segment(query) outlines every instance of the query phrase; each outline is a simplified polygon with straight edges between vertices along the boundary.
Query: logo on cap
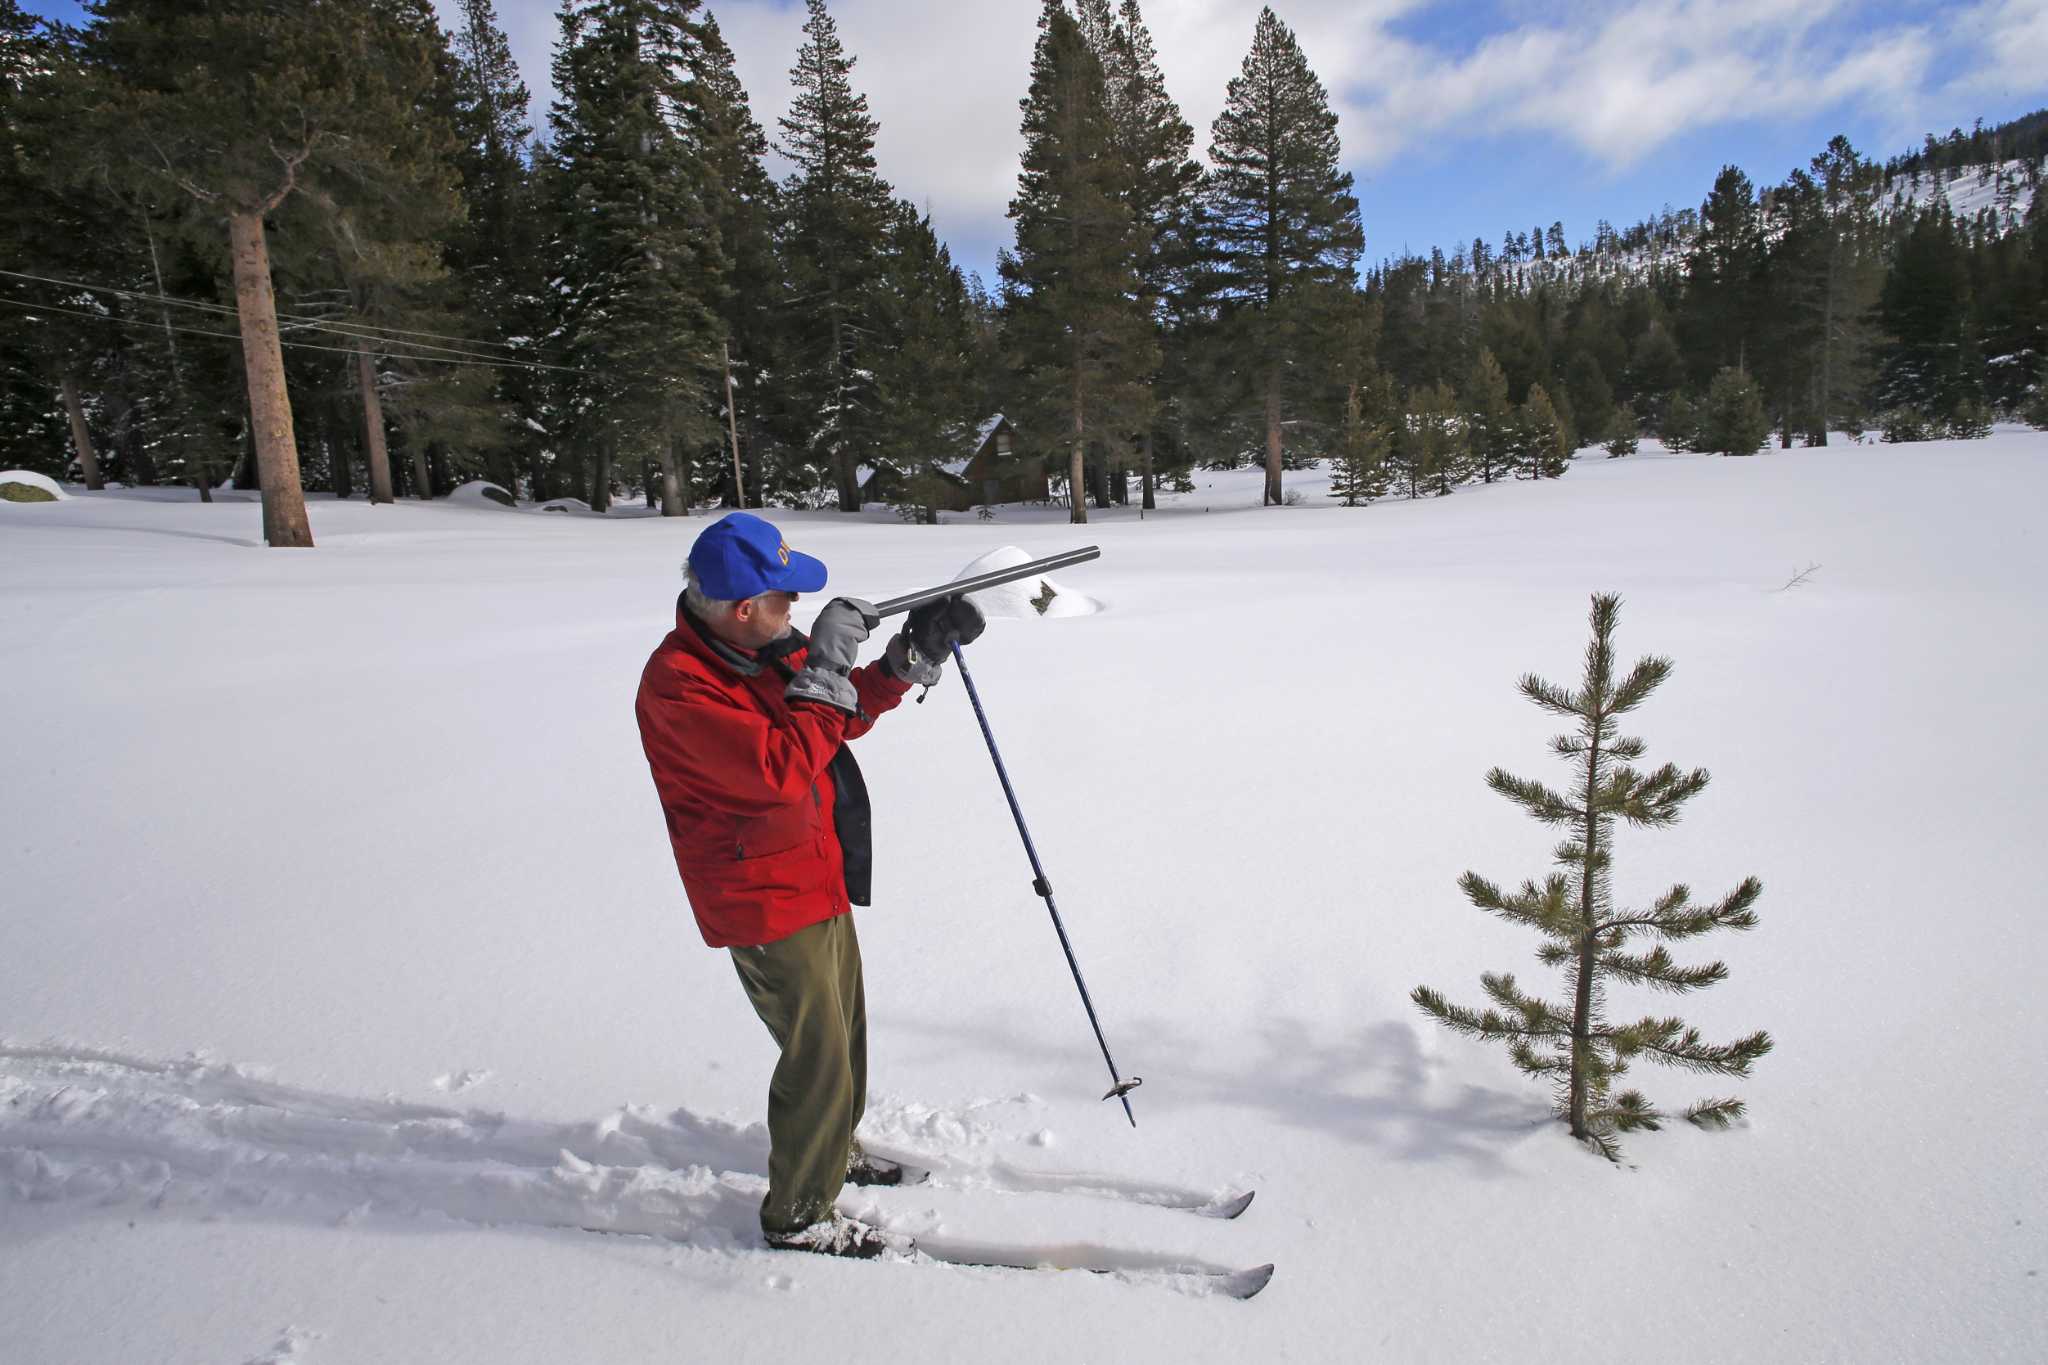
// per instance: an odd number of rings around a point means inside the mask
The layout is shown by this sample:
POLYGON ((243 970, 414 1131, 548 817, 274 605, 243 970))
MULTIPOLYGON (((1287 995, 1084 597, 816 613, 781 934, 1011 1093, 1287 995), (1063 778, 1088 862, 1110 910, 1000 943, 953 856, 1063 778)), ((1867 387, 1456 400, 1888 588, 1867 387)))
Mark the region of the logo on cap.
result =
POLYGON ((781 563, 785 566, 789 565, 791 557, 791 552, 785 540, 779 543, 778 548, 778 553, 781 563))

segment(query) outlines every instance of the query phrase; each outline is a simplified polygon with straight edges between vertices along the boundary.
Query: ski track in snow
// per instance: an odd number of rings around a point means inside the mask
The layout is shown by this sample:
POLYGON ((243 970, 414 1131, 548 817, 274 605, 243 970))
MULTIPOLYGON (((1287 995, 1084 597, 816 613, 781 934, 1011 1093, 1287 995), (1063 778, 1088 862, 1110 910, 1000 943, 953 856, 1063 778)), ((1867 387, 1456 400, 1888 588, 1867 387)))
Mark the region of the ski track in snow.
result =
MULTIPOLYGON (((198 1058, 168 1062, 85 1048, 0 1045, 0 1200, 73 1205, 84 1211, 139 1207, 209 1217, 248 1213, 325 1225, 376 1217, 442 1219, 479 1226, 573 1230, 642 1236, 710 1251, 758 1251, 757 1210, 766 1188, 766 1128, 631 1105, 594 1120, 550 1125, 488 1111, 329 1095, 272 1081, 232 1064, 198 1058)), ((1024 1094, 948 1110, 886 1098, 871 1105, 863 1137, 873 1151, 932 1171, 927 1189, 1090 1196, 1200 1213, 1215 1208, 1225 1193, 1093 1173, 1037 1171, 997 1158, 986 1150, 1008 1136, 978 1111, 1037 1100, 1024 1094)), ((1171 1255, 1090 1244, 1023 1246, 959 1240, 933 1211, 897 1218, 868 1194, 857 1214, 930 1243, 935 1259, 1049 1264, 1117 1273, 1195 1294, 1230 1269, 1171 1255)), ((289 1327, 264 1360, 289 1360, 305 1334, 289 1327)))

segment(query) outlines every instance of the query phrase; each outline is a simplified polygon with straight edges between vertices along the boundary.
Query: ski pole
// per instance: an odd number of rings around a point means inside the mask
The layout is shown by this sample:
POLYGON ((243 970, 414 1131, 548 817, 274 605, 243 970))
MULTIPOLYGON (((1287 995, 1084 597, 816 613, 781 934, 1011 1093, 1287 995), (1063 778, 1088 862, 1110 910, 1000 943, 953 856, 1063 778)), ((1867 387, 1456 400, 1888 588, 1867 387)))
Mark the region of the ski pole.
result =
POLYGON ((1129 1092, 1143 1083, 1141 1077, 1122 1079, 1113 1060, 1080 969, 1041 864, 960 645, 954 642, 952 650, 1034 874, 1033 891, 1044 900, 1114 1085, 1102 1098, 1119 1098, 1133 1129, 1137 1126, 1128 1098, 1129 1092))
POLYGON ((876 615, 886 617, 904 612, 931 601, 964 595, 1060 568, 1087 562, 1100 556, 1099 547, 1089 546, 1053 555, 1008 568, 989 571, 883 601, 875 605, 876 615))

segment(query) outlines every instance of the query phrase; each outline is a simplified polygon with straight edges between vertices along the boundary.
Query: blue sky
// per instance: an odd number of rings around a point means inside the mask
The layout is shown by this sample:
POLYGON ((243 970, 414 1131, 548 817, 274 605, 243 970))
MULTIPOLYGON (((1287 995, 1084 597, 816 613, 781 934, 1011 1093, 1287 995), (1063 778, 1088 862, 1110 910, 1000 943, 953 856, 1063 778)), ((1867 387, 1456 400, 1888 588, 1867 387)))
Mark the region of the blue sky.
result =
MULTIPOLYGON (((1337 105, 1347 165, 1355 174, 1371 259, 1462 244, 1561 219, 1573 243, 1590 238, 1599 218, 1624 227, 1666 206, 1697 205, 1721 164, 1733 161, 1761 183, 1779 180, 1838 131, 1880 159, 1917 145, 1923 133, 2008 118, 2048 103, 2048 0, 1966 0, 1948 4, 1819 0, 1501 0, 1436 5, 1413 0, 1274 0, 1337 105)), ((877 160, 899 193, 928 209, 959 262, 992 282, 1019 150, 1017 101, 1024 92, 1040 0, 832 0, 842 40, 858 61, 854 79, 882 123, 877 160)), ((1171 91, 1196 130, 1198 153, 1248 45, 1262 0, 1140 0, 1171 91)), ((760 119, 771 131, 784 103, 804 10, 798 0, 730 0, 714 5, 760 119)), ((543 121, 555 0, 496 0, 543 121)), ((30 11, 77 20, 72 0, 26 0, 30 11)))

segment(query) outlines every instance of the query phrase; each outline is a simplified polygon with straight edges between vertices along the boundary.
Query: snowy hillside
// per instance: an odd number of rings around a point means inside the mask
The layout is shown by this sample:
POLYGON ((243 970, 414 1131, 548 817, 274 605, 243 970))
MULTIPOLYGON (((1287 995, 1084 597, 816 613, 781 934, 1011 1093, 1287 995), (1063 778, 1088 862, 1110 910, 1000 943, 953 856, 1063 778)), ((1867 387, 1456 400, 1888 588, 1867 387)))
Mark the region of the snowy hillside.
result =
POLYGON ((317 551, 262 551, 255 503, 125 491, 0 506, 0 825, 7 848, 0 995, 0 1360, 10 1365, 900 1361, 2037 1361, 2048 1357, 2048 1102, 2039 1057, 2048 938, 2032 854, 2048 803, 2027 764, 2048 746, 2039 688, 2048 666, 2048 435, 2004 428, 1986 442, 1580 460, 1565 478, 1345 510, 1301 474, 1302 506, 1260 509, 1258 470, 1207 475, 1142 524, 1133 509, 1069 529, 1051 508, 907 527, 890 515, 780 514, 790 542, 831 565, 832 588, 882 597, 948 578, 983 555, 1101 545, 1101 559, 1060 575, 1096 611, 999 616, 969 655, 1120 1064, 1143 1077, 1132 1131, 1117 1110, 956 677, 859 742, 876 809, 876 906, 860 913, 872 1031, 871 1146, 936 1167, 930 1186, 847 1193, 842 1206, 959 1252, 993 1249, 1113 1274, 834 1262, 756 1248, 770 1040, 684 905, 631 714, 639 666, 671 623, 679 560, 704 521, 311 500, 317 551), (1550 987, 1530 936, 1468 907, 1458 876, 1542 877, 1555 839, 1485 788, 1488 767, 1563 783, 1547 718, 1514 692, 1523 672, 1576 682, 1591 592, 1622 592, 1621 659, 1668 654, 1675 676, 1631 721, 1651 761, 1710 768, 1714 781, 1673 830, 1621 834, 1616 893, 1631 901, 1682 880, 1712 895, 1759 876, 1761 928, 1676 949, 1729 962, 1728 982, 1677 1002, 1618 987, 1614 1008, 1680 1012, 1714 1039, 1766 1027, 1778 1044, 1746 1083, 1640 1069, 1629 1078, 1674 1107, 1723 1089, 1750 1101, 1746 1125, 1634 1135, 1619 1169, 1575 1147, 1500 1052, 1447 1035, 1408 1003, 1418 982, 1471 1001, 1486 970, 1550 987), (1272 1261, 1272 1287, 1240 1303, 1189 1272, 1272 1261), (1212 1201, 1257 1189, 1235 1221, 1201 1216, 1212 1201))
POLYGON ((1896 177, 1887 182, 1883 202, 1888 215, 1924 208, 1944 200, 1958 220, 1973 221, 1982 213, 1990 212, 1994 228, 2001 233, 2015 229, 2026 219, 2042 168, 2022 161, 2010 160, 2001 164, 1962 168, 1953 175, 1937 172, 1896 177))

